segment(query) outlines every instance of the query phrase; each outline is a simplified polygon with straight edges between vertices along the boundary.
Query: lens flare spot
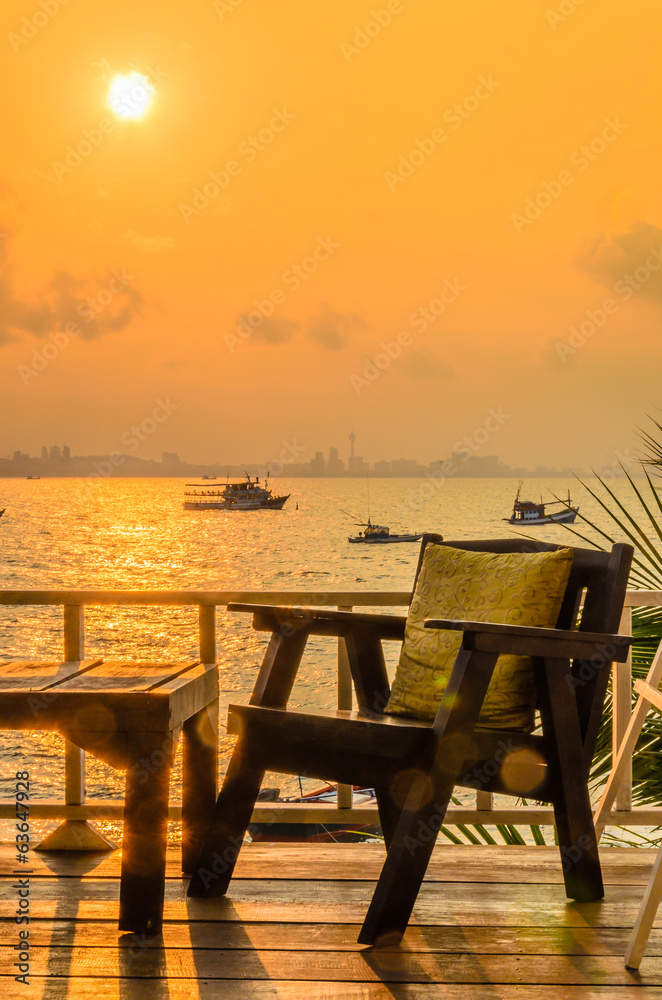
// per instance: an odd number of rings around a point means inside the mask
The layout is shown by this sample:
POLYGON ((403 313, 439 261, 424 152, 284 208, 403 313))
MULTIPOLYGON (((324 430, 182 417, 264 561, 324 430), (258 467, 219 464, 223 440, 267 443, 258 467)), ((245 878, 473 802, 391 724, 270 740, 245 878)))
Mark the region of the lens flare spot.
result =
POLYGON ((500 776, 504 786, 508 789, 517 790, 519 794, 529 794, 542 782, 547 773, 547 767, 543 758, 532 749, 519 749, 508 755, 501 766, 500 776))

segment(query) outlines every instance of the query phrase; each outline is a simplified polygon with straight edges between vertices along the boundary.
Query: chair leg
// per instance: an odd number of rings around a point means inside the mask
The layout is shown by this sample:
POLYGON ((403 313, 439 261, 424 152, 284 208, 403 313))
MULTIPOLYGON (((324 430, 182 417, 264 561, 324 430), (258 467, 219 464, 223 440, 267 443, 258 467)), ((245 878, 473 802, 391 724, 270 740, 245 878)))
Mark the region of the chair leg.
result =
POLYGON ((570 667, 567 661, 553 658, 543 660, 533 657, 533 663, 539 684, 540 706, 544 734, 548 737, 554 758, 554 771, 557 776, 553 793, 553 804, 566 891, 568 897, 580 902, 588 902, 603 898, 604 890, 596 835, 593 819, 576 702, 569 694, 570 667))
POLYGON ((566 790, 554 803, 554 813, 566 892, 568 897, 579 902, 589 902, 604 898, 604 889, 596 835, 593 824, 591 806, 587 788, 582 802, 578 801, 579 795, 573 795, 574 802, 569 805, 569 797, 566 790))
POLYGON ((659 849, 654 864, 628 945, 625 954, 625 965, 635 969, 639 968, 657 912, 662 895, 662 849, 659 849))
POLYGON ((375 788, 377 800, 380 822, 384 838, 387 851, 390 847, 401 813, 401 809, 396 806, 389 792, 388 788, 384 787, 375 788))
POLYGON ((188 891, 188 896, 203 898, 222 896, 227 890, 264 776, 266 769, 252 759, 240 738, 232 755, 223 785, 215 806, 211 824, 201 852, 196 861, 188 891))
POLYGON ((432 761, 420 761, 421 769, 413 780, 393 836, 382 871, 358 939, 359 943, 380 945, 397 943, 402 938, 418 894, 462 764, 468 757, 473 741, 473 731, 498 655, 494 653, 471 650, 462 646, 457 655, 452 674, 433 725, 437 742, 432 761))
POLYGON ((408 798, 408 803, 414 802, 424 803, 417 808, 405 805, 393 834, 385 862, 358 939, 360 944, 391 945, 400 942, 406 928, 430 859, 453 790, 454 778, 450 777, 439 785, 435 794, 430 795, 430 786, 425 776, 415 781, 408 798))

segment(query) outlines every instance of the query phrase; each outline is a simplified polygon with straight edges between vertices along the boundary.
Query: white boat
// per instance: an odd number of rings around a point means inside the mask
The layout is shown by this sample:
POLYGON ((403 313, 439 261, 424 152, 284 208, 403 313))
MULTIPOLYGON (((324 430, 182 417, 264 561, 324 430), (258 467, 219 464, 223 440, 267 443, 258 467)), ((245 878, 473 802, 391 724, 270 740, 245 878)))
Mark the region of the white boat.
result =
POLYGON ((359 526, 365 527, 365 532, 359 532, 358 536, 349 536, 347 540, 351 543, 361 543, 378 544, 419 541, 422 537, 422 533, 418 534, 391 534, 389 526, 384 526, 372 524, 370 518, 364 523, 358 522, 359 526))
POLYGON ((502 518, 512 525, 540 525, 558 523, 573 523, 580 508, 571 506, 569 489, 567 500, 559 500, 543 503, 542 500, 538 503, 528 500, 520 500, 522 482, 520 481, 513 507, 513 512, 510 518, 502 518), (562 509, 555 511, 550 511, 546 508, 560 504, 562 509))
POLYGON ((259 478, 252 480, 247 472, 245 482, 235 483, 227 483, 221 491, 215 484, 211 486, 207 483, 197 483, 187 484, 183 506, 187 510, 209 510, 241 511, 270 509, 282 509, 290 495, 274 497, 272 491, 267 488, 267 479, 264 486, 260 486, 259 478))

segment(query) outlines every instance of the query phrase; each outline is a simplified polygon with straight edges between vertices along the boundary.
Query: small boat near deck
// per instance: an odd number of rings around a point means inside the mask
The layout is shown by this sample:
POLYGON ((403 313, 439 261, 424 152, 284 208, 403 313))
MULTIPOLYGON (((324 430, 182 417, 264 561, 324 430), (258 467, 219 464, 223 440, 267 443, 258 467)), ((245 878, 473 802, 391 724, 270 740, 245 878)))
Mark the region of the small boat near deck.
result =
MULTIPOLYGON (((269 823, 254 823, 249 825, 248 830, 253 842, 293 842, 320 843, 337 842, 352 843, 361 842, 372 837, 381 837, 382 832, 379 823, 367 824, 305 822, 276 822, 269 823)), ((332 784, 316 790, 296 796, 281 798, 279 788, 263 788, 258 796, 258 803, 271 802, 299 803, 306 805, 337 805, 337 786, 332 784)), ((376 805, 376 794, 374 788, 353 786, 353 803, 355 807, 376 805)))
POLYGON ((512 516, 502 519, 512 525, 539 525, 559 523, 574 523, 580 507, 572 507, 569 489, 567 500, 559 500, 535 503, 534 501, 520 499, 522 485, 520 481, 514 502, 512 516), (560 510, 553 511, 548 508, 558 505, 562 506, 560 510))
POLYGON ((370 523, 372 522, 368 518, 368 522, 358 524, 366 529, 364 532, 359 532, 358 536, 349 536, 347 540, 351 543, 358 543, 381 544, 387 543, 410 542, 419 541, 422 537, 422 533, 416 534, 400 534, 396 533, 392 534, 389 527, 370 523))

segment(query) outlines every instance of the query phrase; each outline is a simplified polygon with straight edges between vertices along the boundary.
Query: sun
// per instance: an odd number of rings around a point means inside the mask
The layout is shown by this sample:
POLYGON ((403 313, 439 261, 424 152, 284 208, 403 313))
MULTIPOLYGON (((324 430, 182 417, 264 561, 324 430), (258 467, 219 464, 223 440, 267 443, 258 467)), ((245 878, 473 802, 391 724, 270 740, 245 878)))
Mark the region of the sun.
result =
POLYGON ((155 91, 149 79, 144 75, 135 71, 125 75, 116 75, 111 83, 108 99, 109 106, 118 117, 125 119, 135 119, 142 118, 149 109, 153 99, 155 91))

